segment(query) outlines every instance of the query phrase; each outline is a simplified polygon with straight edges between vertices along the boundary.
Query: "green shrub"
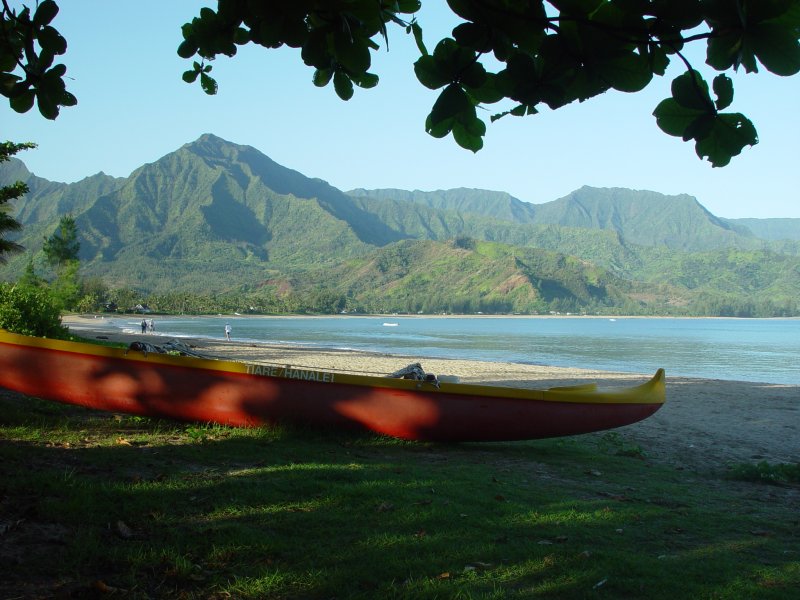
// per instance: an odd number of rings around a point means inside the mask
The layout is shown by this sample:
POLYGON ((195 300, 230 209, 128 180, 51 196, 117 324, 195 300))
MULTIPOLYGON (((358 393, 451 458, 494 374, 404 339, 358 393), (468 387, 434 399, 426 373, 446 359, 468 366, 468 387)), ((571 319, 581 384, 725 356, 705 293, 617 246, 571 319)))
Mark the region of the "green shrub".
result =
POLYGON ((57 301, 53 297, 50 291, 45 288, 15 285, 8 283, 0 283, 0 328, 16 333, 41 337, 60 338, 66 338, 68 333, 67 328, 61 325, 60 313, 57 301))

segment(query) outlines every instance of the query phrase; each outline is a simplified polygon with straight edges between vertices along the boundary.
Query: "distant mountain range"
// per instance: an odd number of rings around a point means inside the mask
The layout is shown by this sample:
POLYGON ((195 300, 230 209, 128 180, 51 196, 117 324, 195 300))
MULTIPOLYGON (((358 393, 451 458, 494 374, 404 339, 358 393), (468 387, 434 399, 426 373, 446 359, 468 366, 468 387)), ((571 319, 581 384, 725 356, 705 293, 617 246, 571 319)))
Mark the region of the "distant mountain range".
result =
MULTIPOLYGON (((388 189, 344 191, 280 165, 252 147, 237 145, 207 134, 121 179, 98 174, 68 185, 36 177, 16 158, 0 166, 0 185, 19 180, 28 183, 30 194, 15 203, 15 216, 24 226, 18 241, 35 254, 63 214, 74 214, 80 232, 82 273, 103 278, 109 285, 160 293, 178 290, 222 294, 268 287, 277 293, 332 295, 369 308, 434 311, 455 309, 454 298, 465 310, 538 311, 553 309, 712 313, 752 311, 792 312, 800 289, 800 219, 724 219, 714 216, 690 195, 666 196, 655 192, 584 187, 551 203, 529 204, 502 192, 468 189, 427 192, 388 189)), ((0 278, 13 279, 20 274, 32 255, 25 252, 0 269, 0 278)))

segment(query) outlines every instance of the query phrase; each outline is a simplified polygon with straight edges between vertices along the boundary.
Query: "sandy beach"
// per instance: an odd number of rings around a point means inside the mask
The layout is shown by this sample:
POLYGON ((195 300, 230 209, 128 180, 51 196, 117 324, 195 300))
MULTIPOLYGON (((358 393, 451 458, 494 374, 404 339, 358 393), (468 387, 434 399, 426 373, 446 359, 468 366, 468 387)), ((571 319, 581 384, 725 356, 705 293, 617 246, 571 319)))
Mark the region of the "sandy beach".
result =
MULTIPOLYGON (((670 377, 667 372, 667 403, 659 412, 645 421, 616 430, 628 443, 637 445, 653 460, 698 472, 724 470, 727 465, 745 462, 797 462, 800 458, 800 386, 704 379, 670 377)), ((186 340, 194 349, 212 357, 328 370, 384 374, 393 372, 413 362, 420 362, 427 373, 457 376, 460 381, 531 387, 544 387, 594 381, 604 387, 633 384, 647 380, 653 373, 637 375, 571 368, 460 360, 423 359, 416 357, 220 341, 207 339, 186 340)), ((69 315, 62 320, 74 333, 87 337, 100 337, 126 344, 139 339, 161 344, 169 339, 161 336, 131 335, 109 330, 92 318, 69 315)))

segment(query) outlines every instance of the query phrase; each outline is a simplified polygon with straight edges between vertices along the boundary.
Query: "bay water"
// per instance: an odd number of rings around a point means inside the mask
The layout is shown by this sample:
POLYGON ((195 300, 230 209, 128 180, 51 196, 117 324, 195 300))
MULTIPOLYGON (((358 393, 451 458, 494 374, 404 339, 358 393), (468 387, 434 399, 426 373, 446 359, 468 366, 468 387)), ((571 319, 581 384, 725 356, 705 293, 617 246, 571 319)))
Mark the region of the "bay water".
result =
MULTIPOLYGON (((344 349, 411 356, 423 362, 426 357, 536 364, 650 374, 660 367, 666 368, 667 375, 800 385, 800 319, 789 319, 529 317, 490 317, 344 316, 326 317, 252 317, 244 316, 188 317, 154 316, 156 336, 223 339, 225 323, 232 325, 232 340, 244 342, 295 345, 326 349, 344 349)), ((141 317, 104 317, 103 327, 138 333, 141 317)))

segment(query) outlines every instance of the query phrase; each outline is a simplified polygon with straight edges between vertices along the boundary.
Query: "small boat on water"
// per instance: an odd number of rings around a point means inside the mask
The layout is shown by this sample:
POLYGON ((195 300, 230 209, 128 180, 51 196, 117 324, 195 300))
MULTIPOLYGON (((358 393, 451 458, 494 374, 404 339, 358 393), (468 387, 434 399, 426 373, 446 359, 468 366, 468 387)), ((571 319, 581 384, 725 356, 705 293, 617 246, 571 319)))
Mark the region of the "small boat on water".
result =
POLYGON ((0 386, 31 396, 108 411, 197 422, 210 422, 234 426, 256 426, 286 421, 334 427, 355 427, 409 440, 442 441, 508 441, 564 436, 620 427, 645 419, 657 411, 665 401, 664 372, 662 368, 646 383, 632 387, 601 391, 594 384, 538 389, 454 383, 427 374, 422 380, 352 374, 288 366, 248 363, 147 352, 146 343, 128 350, 91 344, 23 336, 0 330, 0 386))

